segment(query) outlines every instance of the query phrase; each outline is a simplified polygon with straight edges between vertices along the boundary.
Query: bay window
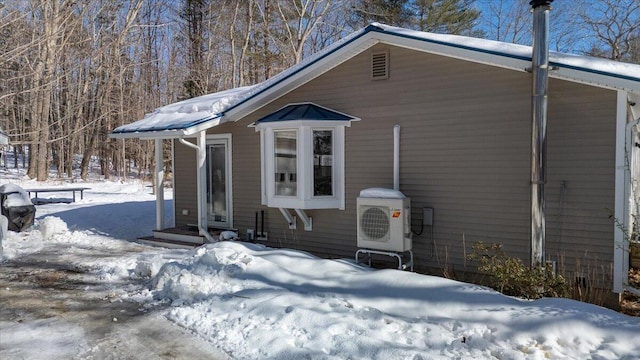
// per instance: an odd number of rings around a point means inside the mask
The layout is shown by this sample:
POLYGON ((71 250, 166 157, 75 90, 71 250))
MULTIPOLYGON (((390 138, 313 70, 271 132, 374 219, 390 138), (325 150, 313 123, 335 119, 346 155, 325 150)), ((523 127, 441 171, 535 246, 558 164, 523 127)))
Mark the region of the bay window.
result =
POLYGON ((261 144, 262 204, 271 207, 301 209, 322 209, 333 208, 344 209, 344 130, 351 122, 359 119, 313 104, 306 103, 289 105, 251 125, 261 134, 261 144))

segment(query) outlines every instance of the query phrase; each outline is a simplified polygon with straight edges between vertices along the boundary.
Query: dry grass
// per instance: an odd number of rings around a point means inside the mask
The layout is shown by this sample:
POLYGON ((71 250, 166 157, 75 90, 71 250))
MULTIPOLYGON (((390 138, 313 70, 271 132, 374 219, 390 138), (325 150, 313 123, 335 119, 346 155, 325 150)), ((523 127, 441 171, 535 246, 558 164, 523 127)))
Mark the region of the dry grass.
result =
MULTIPOLYGON (((622 295, 620 304, 622 313, 633 316, 640 317, 640 296, 635 295, 625 291, 622 295)), ((632 268, 629 272, 629 281, 630 285, 636 288, 640 289, 640 268, 632 268)))

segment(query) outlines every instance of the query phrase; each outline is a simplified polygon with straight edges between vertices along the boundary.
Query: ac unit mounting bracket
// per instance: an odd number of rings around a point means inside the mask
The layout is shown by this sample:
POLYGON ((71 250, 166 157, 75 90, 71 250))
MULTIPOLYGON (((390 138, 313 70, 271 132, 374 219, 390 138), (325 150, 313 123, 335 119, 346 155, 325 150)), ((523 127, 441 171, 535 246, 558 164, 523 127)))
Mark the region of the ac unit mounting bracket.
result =
POLYGON ((384 255, 394 257, 398 260, 398 270, 405 270, 410 267, 410 271, 413 272, 413 252, 410 250, 406 250, 409 254, 410 258, 408 262, 403 263, 403 259, 400 253, 394 252, 381 251, 368 249, 360 249, 356 251, 355 258, 356 263, 358 263, 360 254, 368 254, 368 265, 371 266, 371 254, 384 255))

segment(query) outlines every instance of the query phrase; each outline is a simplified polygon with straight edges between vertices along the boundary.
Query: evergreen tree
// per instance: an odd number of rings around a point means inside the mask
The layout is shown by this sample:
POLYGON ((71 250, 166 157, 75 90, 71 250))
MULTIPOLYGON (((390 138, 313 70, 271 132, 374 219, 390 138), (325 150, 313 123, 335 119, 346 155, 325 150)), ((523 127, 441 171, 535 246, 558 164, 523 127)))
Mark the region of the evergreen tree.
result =
POLYGON ((415 0, 410 4, 413 23, 413 28, 423 31, 441 33, 470 35, 474 33, 474 28, 476 21, 480 15, 480 11, 473 8, 471 0, 415 0))
POLYGON ((364 27, 372 22, 380 22, 389 25, 404 27, 411 25, 413 15, 410 8, 408 0, 354 0, 352 7, 352 17, 351 21, 354 28, 364 27))
POLYGON ((354 0, 353 5, 352 25, 356 28, 362 27, 372 22, 379 22, 389 25, 404 27, 431 32, 469 35, 476 34, 474 30, 475 24, 480 15, 480 11, 474 8, 472 0, 354 0))
POLYGON ((207 93, 207 88, 206 77, 203 70, 204 65, 205 43, 205 12, 208 5, 206 0, 185 0, 180 15, 183 22, 183 33, 186 40, 186 55, 189 78, 184 81, 184 86, 187 98, 203 95, 207 93))

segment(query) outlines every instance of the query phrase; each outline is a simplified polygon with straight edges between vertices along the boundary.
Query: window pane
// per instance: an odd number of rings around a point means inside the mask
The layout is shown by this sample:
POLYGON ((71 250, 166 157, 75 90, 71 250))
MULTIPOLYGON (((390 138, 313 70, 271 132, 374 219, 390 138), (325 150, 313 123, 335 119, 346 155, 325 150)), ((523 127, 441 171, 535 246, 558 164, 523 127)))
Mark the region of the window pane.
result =
POLYGON ((297 148, 296 141, 297 134, 295 130, 288 130, 286 131, 278 131, 274 132, 275 136, 275 195, 293 196, 297 196, 297 148))
POLYGON ((207 146, 208 151, 206 164, 207 172, 207 204, 209 220, 217 222, 227 222, 226 179, 226 144, 214 144, 207 146))
POLYGON ((333 156, 332 151, 332 130, 313 130, 313 150, 314 162, 313 166, 314 178, 314 196, 329 196, 333 195, 332 175, 333 156))

